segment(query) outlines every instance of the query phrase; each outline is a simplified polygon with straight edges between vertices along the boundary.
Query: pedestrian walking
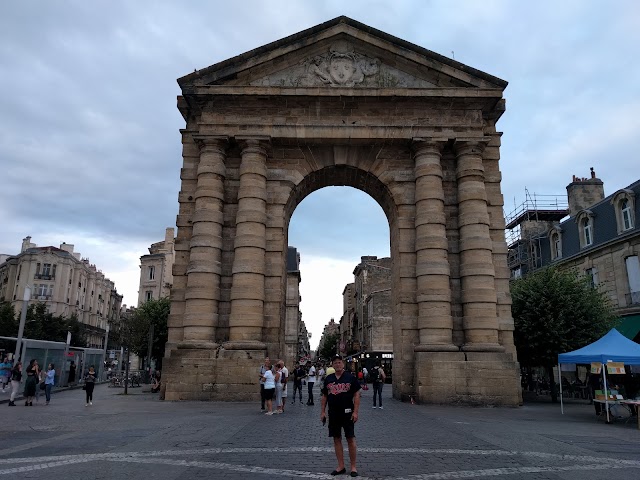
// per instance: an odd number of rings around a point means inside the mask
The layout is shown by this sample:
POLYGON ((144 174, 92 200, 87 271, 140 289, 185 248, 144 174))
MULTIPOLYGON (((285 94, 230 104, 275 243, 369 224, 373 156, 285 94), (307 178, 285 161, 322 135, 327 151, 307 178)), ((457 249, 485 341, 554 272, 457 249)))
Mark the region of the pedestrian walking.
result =
POLYGON ((39 400, 41 392, 45 390, 45 372, 41 369, 39 369, 37 379, 37 385, 35 391, 35 398, 36 404, 39 404, 39 400))
POLYGON ((338 465, 331 475, 340 475, 346 473, 342 440, 342 429, 347 440, 349 454, 351 477, 357 477, 358 473, 356 463, 357 449, 354 426, 357 421, 360 402, 360 384, 355 376, 344 370, 344 361, 341 355, 335 355, 331 361, 335 372, 326 376, 321 389, 322 396, 321 405, 321 420, 324 426, 326 419, 326 409, 328 405, 329 436, 333 438, 335 453, 338 465))
POLYGON ((46 372, 45 377, 44 384, 45 382, 45 387, 46 405, 49 405, 51 398, 51 392, 54 385, 56 371, 53 363, 50 363, 46 372))
POLYGON ((288 392, 288 387, 289 371, 285 365, 283 360, 280 360, 281 368, 281 373, 280 382, 282 386, 281 399, 282 397, 281 409, 281 413, 284 413, 286 402, 287 404, 288 392))
POLYGON ((373 408, 376 409, 376 396, 378 397, 378 401, 379 409, 383 409, 382 402, 382 391, 386 376, 383 369, 379 363, 377 363, 370 373, 370 378, 372 382, 373 388, 373 408))
POLYGON ((5 393, 6 389, 9 384, 10 387, 11 377, 11 371, 13 367, 12 362, 11 363, 6 355, 0 365, 0 383, 2 387, 2 393, 5 393))
POLYGON ((306 373, 303 367, 298 362, 293 372, 293 387, 294 389, 293 393, 292 404, 295 404, 296 391, 299 393, 299 400, 302 405, 302 386, 304 378, 306 378, 306 373))
POLYGON ((307 375, 308 397, 307 405, 310 406, 314 405, 313 388, 314 384, 316 381, 316 369, 314 365, 310 365, 309 371, 307 375))
POLYGON ((90 365, 89 370, 84 379, 85 384, 83 388, 85 389, 86 393, 86 402, 85 406, 92 405, 94 386, 95 388, 96 374, 94 367, 90 365))
POLYGON ((39 371, 38 364, 37 360, 32 359, 26 369, 25 372, 27 376, 25 383, 24 395, 25 399, 25 406, 33 406, 33 400, 36 394, 36 389, 38 386, 39 371))
POLYGON ((18 361, 13 368, 11 372, 11 390, 10 401, 8 406, 15 406, 14 401, 19 389, 20 384, 22 377, 22 362, 18 361))
POLYGON ((260 386, 261 410, 264 411, 265 409, 265 405, 266 399, 264 389, 265 391, 264 382, 265 374, 267 370, 272 370, 271 362, 269 357, 266 357, 263 364, 261 365, 259 370, 260 386))
POLYGON ((279 378, 279 374, 275 374, 270 368, 266 369, 262 378, 263 387, 263 396, 267 410, 265 414, 268 415, 273 415, 273 409, 272 411, 274 394, 276 387, 276 383, 279 378), (278 378, 275 376, 278 375, 278 378))
POLYGON ((69 368, 68 379, 68 384, 72 384, 75 383, 76 375, 76 366, 74 361, 71 361, 69 368))
POLYGON ((282 366, 279 359, 275 365, 276 376, 275 391, 275 398, 276 414, 283 414, 283 399, 282 392, 283 388, 282 379, 283 375, 282 366))
POLYGON ((368 390, 369 373, 366 367, 364 367, 362 368, 363 376, 363 389, 364 391, 368 390))

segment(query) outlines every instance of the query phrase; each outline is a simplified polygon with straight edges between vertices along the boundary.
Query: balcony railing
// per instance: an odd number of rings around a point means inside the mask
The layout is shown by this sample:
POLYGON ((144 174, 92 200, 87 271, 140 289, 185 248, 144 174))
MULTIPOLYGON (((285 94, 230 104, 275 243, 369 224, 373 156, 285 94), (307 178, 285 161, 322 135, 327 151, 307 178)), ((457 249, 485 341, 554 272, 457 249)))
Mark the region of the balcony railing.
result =
POLYGON ((38 274, 38 273, 34 275, 35 280, 36 279, 47 280, 53 280, 55 279, 55 275, 47 274, 38 274))
POLYGON ((33 294, 32 299, 41 300, 47 300, 51 299, 52 295, 34 295, 33 294))
POLYGON ((640 305, 640 291, 638 292, 632 292, 628 294, 625 295, 626 302, 627 306, 636 305, 640 305))

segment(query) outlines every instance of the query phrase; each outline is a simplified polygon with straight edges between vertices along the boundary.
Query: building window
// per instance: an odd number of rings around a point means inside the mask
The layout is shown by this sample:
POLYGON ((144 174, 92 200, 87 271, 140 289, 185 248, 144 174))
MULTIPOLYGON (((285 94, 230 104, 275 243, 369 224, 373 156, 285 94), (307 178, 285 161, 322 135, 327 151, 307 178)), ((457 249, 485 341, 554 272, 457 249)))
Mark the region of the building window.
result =
POLYGON ((590 269, 586 269, 585 273, 589 281, 590 286, 593 288, 597 288, 598 283, 598 273, 596 268, 588 268, 590 269))
POLYGON ((153 266, 149 266, 148 269, 148 279, 150 280, 154 280, 155 278, 155 267, 153 266))
POLYGON ((582 249, 593 245, 594 241, 594 217, 593 213, 589 210, 583 210, 577 214, 576 218, 576 222, 579 228, 580 245, 582 249))
POLYGON ((586 247, 593 243, 593 229, 591 219, 587 218, 583 220, 584 242, 586 247))
POLYGON ((551 260, 555 260, 562 257, 562 241, 561 230, 559 226, 555 226, 551 231, 549 235, 551 255, 551 260))
POLYGON ((613 195, 611 202, 615 210, 618 234, 623 233, 634 228, 635 224, 635 193, 631 190, 625 189, 619 191, 613 195))
POLYGON ((49 263, 44 263, 43 266, 42 275, 45 277, 49 277, 51 274, 51 264, 49 263))
POLYGON ((626 230, 633 228, 633 223, 631 215, 631 208, 627 199, 623 199, 621 203, 621 209, 623 229, 626 230))
POLYGON ((640 262, 638 256, 630 256, 625 259, 629 288, 629 295, 627 301, 627 305, 633 305, 640 304, 640 262))
POLYGON ((146 291, 145 294, 145 301, 148 301, 153 299, 153 292, 151 291, 146 291))

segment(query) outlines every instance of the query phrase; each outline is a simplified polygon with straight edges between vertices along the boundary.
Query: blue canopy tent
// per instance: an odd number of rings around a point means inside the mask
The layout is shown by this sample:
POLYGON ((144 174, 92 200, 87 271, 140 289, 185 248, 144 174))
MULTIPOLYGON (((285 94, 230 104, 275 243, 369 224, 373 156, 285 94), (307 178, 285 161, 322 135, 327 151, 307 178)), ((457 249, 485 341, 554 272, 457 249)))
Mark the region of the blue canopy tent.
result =
MULTIPOLYGON (((609 410, 607 390, 606 369, 607 362, 619 362, 628 365, 640 365, 640 345, 629 339, 624 336, 614 328, 610 330, 607 334, 598 340, 580 349, 570 352, 558 354, 558 364, 588 364, 596 362, 603 365, 602 371, 604 380, 605 398, 607 417, 607 421, 609 421, 609 410)), ((563 413, 562 392, 560 390, 561 404, 561 408, 563 413)), ((558 368, 559 376, 561 376, 560 367, 558 368)), ((562 388, 561 378, 559 378, 560 382, 560 388, 562 388)))

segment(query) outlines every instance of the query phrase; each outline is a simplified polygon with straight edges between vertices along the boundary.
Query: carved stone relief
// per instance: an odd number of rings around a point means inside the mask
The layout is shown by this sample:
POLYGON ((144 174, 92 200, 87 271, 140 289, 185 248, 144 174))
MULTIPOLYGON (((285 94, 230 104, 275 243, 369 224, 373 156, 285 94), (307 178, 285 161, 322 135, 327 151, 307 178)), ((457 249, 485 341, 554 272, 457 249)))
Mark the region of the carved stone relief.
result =
POLYGON ((342 40, 332 43, 327 53, 306 58, 297 65, 251 82, 255 86, 279 86, 308 87, 319 86, 342 87, 364 87, 387 88, 401 87, 428 88, 435 87, 432 83, 419 79, 399 70, 384 64, 377 58, 373 58, 357 52, 352 44, 346 41, 342 40))

